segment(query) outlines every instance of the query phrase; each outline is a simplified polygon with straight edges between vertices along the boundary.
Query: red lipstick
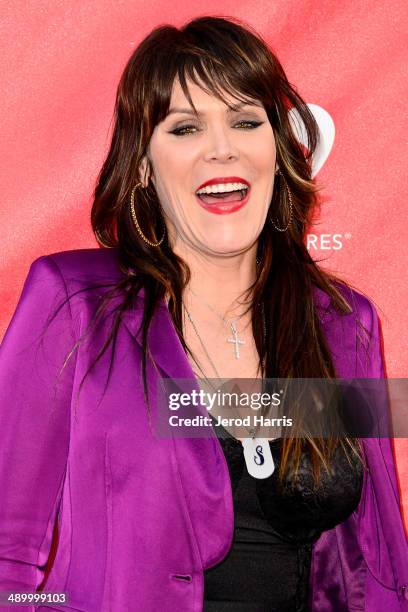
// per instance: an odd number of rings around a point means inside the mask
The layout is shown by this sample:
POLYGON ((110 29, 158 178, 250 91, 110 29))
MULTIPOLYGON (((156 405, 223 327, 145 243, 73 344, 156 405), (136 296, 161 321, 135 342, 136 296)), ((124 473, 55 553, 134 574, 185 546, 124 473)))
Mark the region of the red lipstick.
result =
POLYGON ((241 192, 236 192, 236 196, 233 200, 230 196, 227 202, 220 199, 216 202, 215 198, 210 202, 205 201, 196 194, 196 198, 201 207, 211 213, 221 215, 233 213, 245 206, 248 201, 250 193, 250 183, 241 177, 233 176, 228 177, 215 177, 203 183, 197 190, 198 191, 204 187, 215 184, 236 183, 241 183, 248 186, 244 198, 242 198, 241 192))

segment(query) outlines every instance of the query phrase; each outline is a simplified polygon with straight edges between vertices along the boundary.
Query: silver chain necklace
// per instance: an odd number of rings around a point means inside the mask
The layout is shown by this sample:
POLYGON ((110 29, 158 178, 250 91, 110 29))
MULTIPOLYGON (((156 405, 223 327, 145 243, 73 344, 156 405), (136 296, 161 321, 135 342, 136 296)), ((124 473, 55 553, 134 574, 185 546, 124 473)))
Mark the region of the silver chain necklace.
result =
MULTIPOLYGON (((256 478, 263 479, 271 476, 274 471, 275 467, 268 439, 256 437, 257 428, 247 429, 251 437, 243 439, 244 458, 246 463, 247 469, 250 475, 256 478)), ((205 353, 218 379, 222 378, 221 377, 200 335, 192 317, 185 305, 183 300, 183 306, 186 313, 205 353)), ((263 304, 262 310, 264 333, 264 343, 266 338, 266 325, 263 304)), ((265 361, 262 361, 264 372, 265 361)), ((204 373, 200 365, 199 367, 203 374, 204 373)), ((208 384, 208 379, 204 376, 204 377, 208 384)))
MULTIPOLYGON (((226 341, 234 345, 235 358, 238 359, 240 358, 240 345, 245 345, 246 343, 244 340, 240 339, 238 335, 239 334, 234 318, 229 323, 232 333, 232 338, 227 338, 226 341)), ((222 315, 211 306, 208 302, 189 287, 188 286, 188 290, 194 295, 203 303, 225 323, 227 323, 225 315, 222 315)), ((196 327, 192 320, 190 315, 186 309, 187 314, 190 320, 201 343, 202 343, 196 327)), ((214 366, 212 361, 206 350, 203 344, 203 347, 210 362, 214 369, 214 366)), ((266 339, 266 334, 265 319, 263 315, 264 325, 264 333, 266 339)), ((257 257, 256 262, 257 266, 259 265, 260 261, 257 257)), ((217 376, 219 378, 218 373, 217 376)))
MULTIPOLYGON (((238 359, 240 358, 240 345, 246 344, 246 342, 238 337, 238 332, 236 324, 234 320, 231 320, 229 323, 233 336, 232 338, 226 338, 226 342, 234 344, 234 348, 235 358, 238 359)), ((225 315, 223 316, 218 312, 203 298, 197 294, 189 287, 187 289, 201 301, 225 323, 227 323, 225 315)))
MULTIPOLYGON (((186 307, 184 302, 182 299, 182 304, 187 315, 197 336, 204 351, 215 373, 217 378, 221 378, 215 365, 209 354, 205 345, 200 335, 192 317, 190 313, 186 307)), ((200 299, 220 318, 225 322, 225 316, 220 315, 211 305, 202 298, 195 293, 190 287, 187 288, 200 299)), ((263 330, 264 334, 264 344, 266 340, 266 324, 263 303, 262 305, 263 330)), ((231 327, 235 339, 237 336, 237 331, 235 325, 231 327)), ((205 376, 204 372, 199 364, 197 364, 201 371, 204 376, 204 378, 208 383, 208 380, 205 376)), ((262 363, 262 371, 265 372, 265 361, 263 358, 262 363)), ((259 266, 260 262, 257 256, 256 261, 256 265, 259 266)), ((239 358, 239 344, 238 347, 238 357, 237 354, 237 348, 235 352, 237 358, 239 358)), ((234 342, 234 339, 228 339, 226 340, 234 342)), ((244 341, 237 341, 244 344, 244 341)))
MULTIPOLYGON (((194 330, 207 357, 215 373, 217 378, 221 378, 221 377, 202 339, 199 333, 195 323, 190 313, 185 305, 183 300, 183 306, 188 318, 190 321, 194 330)), ((266 324, 263 305, 262 306, 263 329, 264 335, 264 343, 266 340, 266 324)), ((265 361, 263 358, 262 363, 262 368, 264 371, 265 361)), ((244 340, 239 342, 244 343, 244 340)), ((231 339, 227 339, 228 342, 231 339)), ((204 371, 200 368, 202 372, 204 371)))

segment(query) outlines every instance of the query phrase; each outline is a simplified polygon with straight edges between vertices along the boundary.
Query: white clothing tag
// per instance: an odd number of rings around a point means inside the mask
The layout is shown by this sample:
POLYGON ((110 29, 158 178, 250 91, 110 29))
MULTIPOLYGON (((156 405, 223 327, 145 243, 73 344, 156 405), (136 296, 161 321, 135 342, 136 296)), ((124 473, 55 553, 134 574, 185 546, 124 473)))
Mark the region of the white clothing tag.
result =
POLYGON ((253 477, 261 479, 267 478, 273 474, 275 467, 268 439, 260 438, 245 438, 242 443, 243 443, 244 456, 248 472, 253 477))

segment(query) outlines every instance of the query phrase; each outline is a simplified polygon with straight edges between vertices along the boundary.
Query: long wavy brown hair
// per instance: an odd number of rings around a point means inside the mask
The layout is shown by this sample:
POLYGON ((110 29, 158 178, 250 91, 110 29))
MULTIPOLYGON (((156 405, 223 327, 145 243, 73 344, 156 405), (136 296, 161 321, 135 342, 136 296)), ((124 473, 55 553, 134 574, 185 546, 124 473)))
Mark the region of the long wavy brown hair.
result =
MULTIPOLYGON (((149 246, 135 230, 129 205, 132 188, 139 182, 141 164, 154 129, 167 116, 174 82, 177 77, 186 97, 194 108, 187 84, 188 78, 228 105, 225 92, 240 101, 257 100, 262 102, 273 130, 276 143, 276 160, 284 178, 276 178, 265 225, 259 237, 257 254, 260 261, 256 280, 243 296, 252 312, 252 328, 260 360, 266 364, 261 375, 266 378, 317 378, 330 379, 338 377, 322 330, 313 297, 313 286, 318 287, 330 296, 332 306, 342 313, 349 313, 351 309, 339 287, 347 285, 313 261, 305 245, 307 230, 313 222, 318 206, 318 187, 311 175, 312 156, 318 143, 318 126, 307 105, 288 80, 278 59, 264 40, 248 25, 234 18, 204 16, 192 20, 181 28, 165 25, 155 28, 138 46, 127 63, 118 86, 110 148, 97 179, 91 215, 92 226, 99 245, 104 248, 116 248, 124 278, 108 292, 96 313, 95 320, 101 315, 110 297, 120 292, 124 299, 115 314, 111 332, 98 356, 97 361, 112 341, 114 347, 122 313, 132 305, 140 289, 144 288, 143 316, 139 330, 142 336, 142 368, 145 399, 150 410, 145 366, 149 357, 148 329, 159 300, 169 295, 168 308, 185 352, 194 358, 183 337, 182 312, 182 294, 190 279, 190 271, 186 262, 173 252, 166 237, 158 248, 149 246), (296 109, 305 127, 309 145, 305 149, 296 139, 288 114, 290 109, 296 109), (286 232, 273 231, 271 220, 284 227, 289 217, 289 202, 284 179, 293 194, 293 221, 286 232), (263 304, 267 333, 264 341, 262 318, 256 315, 263 304)), ((352 438, 293 438, 282 439, 282 453, 279 472, 282 478, 290 464, 294 466, 296 475, 303 449, 310 451, 316 485, 320 479, 320 467, 330 470, 330 458, 338 445, 364 459, 360 440, 352 438)), ((135 191, 135 207, 139 224, 148 238, 155 243, 162 236, 164 221, 161 204, 151 181, 146 189, 135 191)))

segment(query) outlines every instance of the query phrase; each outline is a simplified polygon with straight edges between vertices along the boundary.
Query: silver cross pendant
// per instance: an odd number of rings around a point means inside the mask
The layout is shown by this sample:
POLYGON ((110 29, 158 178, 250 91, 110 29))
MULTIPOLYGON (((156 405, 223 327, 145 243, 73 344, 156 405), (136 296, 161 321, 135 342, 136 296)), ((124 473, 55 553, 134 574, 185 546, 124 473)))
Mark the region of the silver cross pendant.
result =
POLYGON ((241 344, 245 344, 245 341, 239 339, 238 336, 238 332, 235 323, 231 322, 230 324, 233 336, 233 338, 229 338, 228 337, 227 342, 232 343, 234 344, 235 356, 237 359, 240 358, 240 354, 239 345, 241 344))

